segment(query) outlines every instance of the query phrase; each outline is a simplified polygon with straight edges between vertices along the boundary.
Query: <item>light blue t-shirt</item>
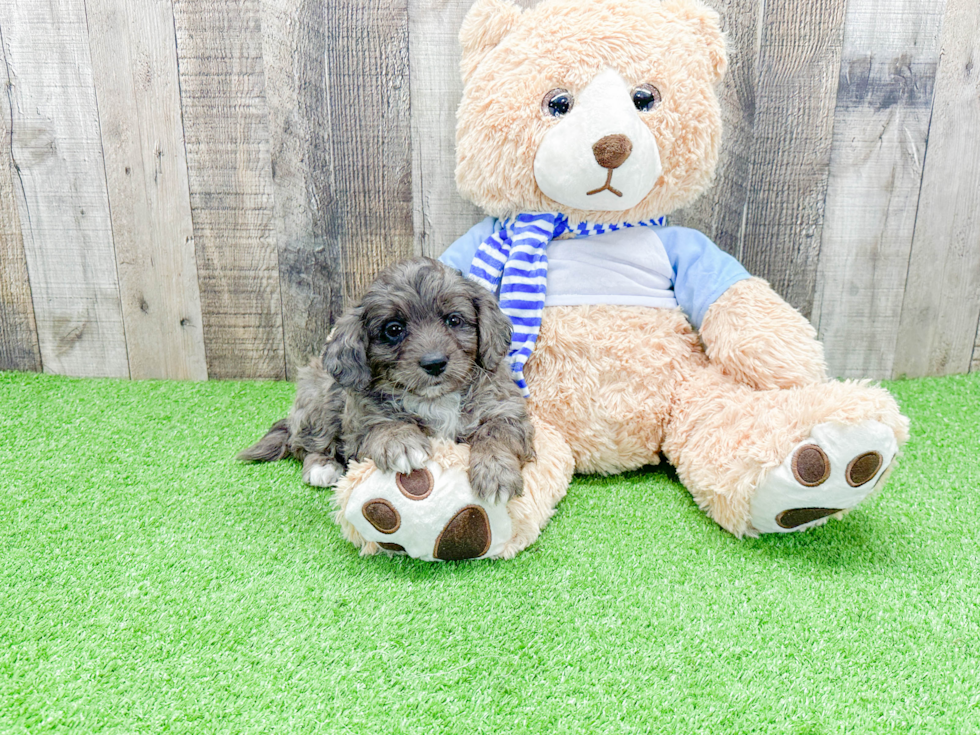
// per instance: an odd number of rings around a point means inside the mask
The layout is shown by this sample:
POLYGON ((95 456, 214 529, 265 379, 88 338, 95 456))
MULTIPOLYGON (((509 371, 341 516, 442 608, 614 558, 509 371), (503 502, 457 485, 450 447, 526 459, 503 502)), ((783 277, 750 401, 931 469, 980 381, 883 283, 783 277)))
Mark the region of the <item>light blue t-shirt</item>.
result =
MULTIPOLYGON (((699 231, 681 227, 637 227, 590 237, 552 241, 548 247, 548 273, 545 305, 609 304, 636 305, 670 308, 680 306, 695 328, 699 328, 708 309, 731 285, 750 276, 738 261, 720 249, 699 231)), ((451 245, 438 260, 467 274, 477 248, 489 236, 500 229, 500 221, 488 216, 451 245)))

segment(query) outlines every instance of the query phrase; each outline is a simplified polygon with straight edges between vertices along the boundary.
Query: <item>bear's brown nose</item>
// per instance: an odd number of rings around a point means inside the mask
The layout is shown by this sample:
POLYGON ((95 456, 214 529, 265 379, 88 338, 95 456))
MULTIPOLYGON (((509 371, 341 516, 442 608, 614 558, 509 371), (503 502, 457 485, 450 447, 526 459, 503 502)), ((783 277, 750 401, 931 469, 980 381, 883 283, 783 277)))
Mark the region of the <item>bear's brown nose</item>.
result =
POLYGON ((615 169, 622 165, 631 154, 632 146, 630 139, 621 133, 602 137, 593 146, 593 152, 596 160, 600 166, 609 169, 615 169))

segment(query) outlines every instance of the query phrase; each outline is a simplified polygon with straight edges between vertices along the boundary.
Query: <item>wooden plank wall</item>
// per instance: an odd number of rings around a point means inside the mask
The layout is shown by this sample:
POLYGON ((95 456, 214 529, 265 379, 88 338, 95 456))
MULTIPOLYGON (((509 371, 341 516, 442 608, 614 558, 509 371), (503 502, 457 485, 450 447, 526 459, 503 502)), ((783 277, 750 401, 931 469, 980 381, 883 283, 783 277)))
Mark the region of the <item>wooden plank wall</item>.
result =
MULTIPOLYGON (((82 375, 187 378, 290 378, 319 349, 338 314, 386 264, 413 254, 437 255, 483 215, 457 195, 453 179, 455 110, 460 94, 456 33, 470 0, 0 0, 0 364, 0 368, 82 375)), ((975 0, 707 0, 721 13, 730 48, 730 70, 721 90, 727 135, 714 187, 672 222, 700 228, 811 318, 825 343, 833 374, 882 378, 980 370, 980 9, 975 0)))
POLYGON ((826 352, 838 375, 853 377, 892 374, 919 196, 940 49, 939 38, 944 0, 849 0, 839 86, 837 96, 825 220, 812 319, 823 336, 826 352))
POLYGON ((0 0, 0 32, 3 36, 6 77, 7 153, 14 164, 13 195, 16 199, 41 359, 45 370, 73 375, 126 377, 130 375, 111 222, 84 0, 47 0, 35 3, 0 0))

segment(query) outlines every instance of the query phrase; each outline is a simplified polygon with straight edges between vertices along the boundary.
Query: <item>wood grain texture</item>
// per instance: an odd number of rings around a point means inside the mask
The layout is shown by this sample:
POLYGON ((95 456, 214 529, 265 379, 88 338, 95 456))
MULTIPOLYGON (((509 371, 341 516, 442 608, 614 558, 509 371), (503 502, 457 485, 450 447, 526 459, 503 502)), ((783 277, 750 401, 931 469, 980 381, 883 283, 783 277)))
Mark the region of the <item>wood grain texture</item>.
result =
POLYGON ((891 378, 914 227, 939 54, 939 38, 944 0, 849 0, 832 144, 830 175, 812 319, 824 343, 831 374, 843 377, 891 378))
POLYGON ((325 237, 340 248, 345 304, 357 299, 383 267, 416 253, 413 226, 411 130, 407 0, 340 0, 329 3, 326 17, 328 100, 334 170, 333 211, 326 224, 325 237))
POLYGON ((125 334, 122 319, 98 119, 83 0, 39 0, 27 3, 16 0, 0 0, 0 27, 2 31, 8 87, 10 153, 16 170, 15 190, 30 282, 41 357, 45 371, 72 375, 125 377, 129 375, 125 334))
POLYGON ((980 371, 980 322, 978 322, 978 326, 972 358, 970 372, 976 372, 980 371))
POLYGON ((751 181, 756 101, 758 50, 762 17, 760 5, 756 0, 709 0, 709 4, 720 13, 728 51, 729 68, 719 90, 723 122, 723 140, 714 182, 711 188, 692 205, 671 215, 670 222, 699 230, 707 235, 722 249, 740 259, 742 255, 745 216, 751 181))
POLYGON ((261 33, 261 5, 259 0, 174 0, 182 111, 202 315, 209 377, 218 378, 284 378, 285 368, 278 257, 275 239, 273 192, 261 33))
MULTIPOLYGON (((454 179, 455 112, 461 92, 457 32, 471 0, 139 0, 0 0, 0 104, 0 367, 89 375, 243 378, 291 378, 321 346, 336 317, 388 263, 418 253, 436 256, 484 215, 457 194, 454 179)), ((980 11, 975 0, 845 0, 820 0, 807 4, 706 0, 721 13, 731 64, 720 92, 726 133, 714 187, 670 221, 701 229, 810 316, 821 333, 834 375, 877 377, 980 371, 980 11)))
POLYGON ((977 338, 975 343, 973 346, 973 359, 970 363, 970 373, 980 372, 980 322, 977 325, 977 338))
POLYGON ((3 51, 3 30, 0 26, 0 88, 0 370, 18 370, 37 371, 41 369, 40 357, 19 214, 14 193, 15 181, 18 175, 10 155, 11 133, 11 117, 6 60, 3 51))
POLYGON ((331 326, 344 307, 342 242, 328 236, 328 230, 338 228, 332 220, 339 213, 333 205, 333 175, 332 128, 329 114, 326 63, 326 4, 317 0, 265 0, 263 7, 263 42, 275 207, 275 223, 278 246, 287 377, 293 379, 310 358, 321 351, 331 326))
POLYGON ((456 112, 462 92, 462 82, 459 71, 460 50, 457 33, 470 4, 464 2, 447 3, 439 0, 409 0, 411 86, 413 166, 413 211, 416 249, 425 256, 437 257, 456 239, 485 216, 477 207, 459 196, 455 183, 455 136, 456 112))
MULTIPOLYGON (((461 50, 458 41, 459 28, 471 4, 468 0, 408 0, 411 83, 411 121, 413 164, 413 208, 416 251, 435 258, 486 214, 459 195, 455 182, 455 142, 456 112, 462 93, 462 81, 459 69, 461 50)), ((533 7, 536 0, 517 0, 516 4, 524 8, 533 7)))
POLYGON ((811 311, 827 186, 837 82, 840 64, 845 0, 817 0, 806 3, 765 3, 758 60, 752 171, 747 199, 741 260, 749 271, 768 280, 776 291, 808 317, 811 311))
POLYGON ((100 117, 112 224, 131 376, 137 378, 207 379, 207 371, 180 107, 173 16, 170 0, 148 0, 136 4, 123 0, 87 0, 90 43, 100 117))
POLYGON ((919 376, 967 372, 970 368, 980 314, 980 5, 974 0, 947 0, 927 151, 893 370, 895 375, 919 376))

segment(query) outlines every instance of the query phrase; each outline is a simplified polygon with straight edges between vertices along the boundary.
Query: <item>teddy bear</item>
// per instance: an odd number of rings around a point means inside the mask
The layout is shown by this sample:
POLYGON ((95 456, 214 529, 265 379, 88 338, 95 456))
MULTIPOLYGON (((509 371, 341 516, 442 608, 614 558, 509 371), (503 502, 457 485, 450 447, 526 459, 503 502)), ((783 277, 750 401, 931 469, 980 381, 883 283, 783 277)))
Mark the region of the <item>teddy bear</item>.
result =
POLYGON ((369 461, 352 467, 338 488, 338 517, 348 538, 368 553, 384 550, 425 558, 511 557, 536 539, 576 473, 613 474, 667 460, 703 512, 736 537, 804 531, 844 515, 883 485, 908 434, 908 422, 887 390, 865 382, 828 380, 822 347, 809 321, 698 231, 666 225, 664 217, 690 203, 711 185, 721 139, 721 115, 716 90, 728 64, 718 14, 697 0, 547 0, 527 10, 507 0, 476 0, 460 31, 464 89, 457 116, 457 187, 489 216, 449 247, 441 258, 493 292, 514 326, 509 357, 514 379, 525 394, 535 433, 536 461, 525 469, 525 494, 508 502, 506 516, 469 494, 465 479, 466 447, 438 446, 422 477, 431 513, 398 487, 410 480, 380 476, 369 461), (364 509, 383 495, 401 504, 400 526, 393 534, 372 524, 364 509))

